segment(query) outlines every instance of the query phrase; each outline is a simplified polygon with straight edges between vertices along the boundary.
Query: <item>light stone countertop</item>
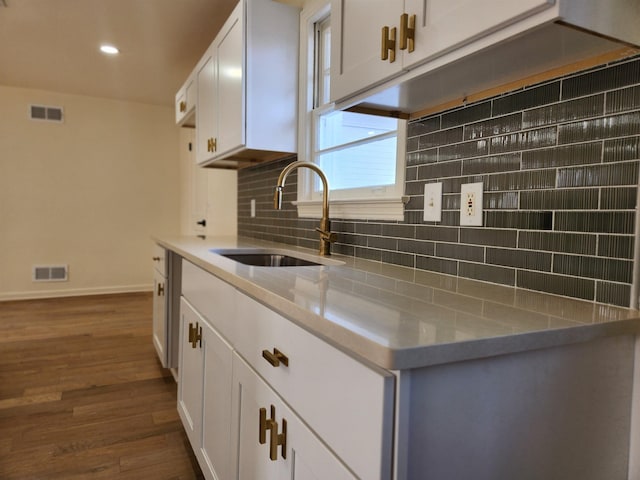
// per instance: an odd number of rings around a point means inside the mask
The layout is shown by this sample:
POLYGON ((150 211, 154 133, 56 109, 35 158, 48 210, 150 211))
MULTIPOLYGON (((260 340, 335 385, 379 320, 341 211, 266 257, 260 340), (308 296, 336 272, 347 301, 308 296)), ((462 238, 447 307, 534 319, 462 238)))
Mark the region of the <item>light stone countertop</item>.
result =
POLYGON ((329 259, 337 265, 304 267, 256 267, 241 264, 210 251, 214 249, 255 248, 274 248, 317 259, 315 251, 246 238, 181 236, 153 238, 156 242, 223 280, 345 352, 385 369, 400 370, 569 344, 607 336, 640 333, 640 312, 632 310, 429 272, 337 255, 329 259))

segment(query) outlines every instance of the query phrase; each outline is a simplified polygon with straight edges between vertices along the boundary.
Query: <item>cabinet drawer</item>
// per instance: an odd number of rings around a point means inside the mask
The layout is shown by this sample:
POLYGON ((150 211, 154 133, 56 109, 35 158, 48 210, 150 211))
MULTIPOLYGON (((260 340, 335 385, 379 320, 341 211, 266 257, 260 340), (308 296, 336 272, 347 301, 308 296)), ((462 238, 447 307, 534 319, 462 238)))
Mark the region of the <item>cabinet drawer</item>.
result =
POLYGON ((368 367, 335 348, 266 307, 237 291, 237 329, 242 332, 235 344, 237 350, 246 360, 291 406, 297 413, 336 453, 361 479, 391 478, 391 456, 393 421, 394 377, 390 373, 368 367), (263 351, 270 353, 272 357, 280 352, 287 357, 288 367, 280 359, 275 367, 263 355, 263 351))
POLYGON ((182 294, 200 314, 208 320, 229 343, 233 344, 235 324, 235 291, 233 287, 197 266, 183 259, 182 264, 182 294))
POLYGON ((152 256, 154 268, 160 274, 165 277, 167 276, 167 256, 165 248, 157 244, 153 244, 152 256))

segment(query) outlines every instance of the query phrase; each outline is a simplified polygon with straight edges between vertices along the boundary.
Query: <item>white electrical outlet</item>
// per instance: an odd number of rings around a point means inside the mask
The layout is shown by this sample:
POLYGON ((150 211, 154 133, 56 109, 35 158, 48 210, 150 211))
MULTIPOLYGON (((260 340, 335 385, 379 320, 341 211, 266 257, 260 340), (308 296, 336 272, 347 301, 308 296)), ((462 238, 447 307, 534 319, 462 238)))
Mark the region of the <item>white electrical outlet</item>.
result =
POLYGON ((483 226, 483 182, 467 184, 461 185, 460 226, 483 226))
POLYGON ((424 212, 423 221, 432 221, 439 222, 441 221, 442 207, 442 183, 427 183, 424 187, 424 212))

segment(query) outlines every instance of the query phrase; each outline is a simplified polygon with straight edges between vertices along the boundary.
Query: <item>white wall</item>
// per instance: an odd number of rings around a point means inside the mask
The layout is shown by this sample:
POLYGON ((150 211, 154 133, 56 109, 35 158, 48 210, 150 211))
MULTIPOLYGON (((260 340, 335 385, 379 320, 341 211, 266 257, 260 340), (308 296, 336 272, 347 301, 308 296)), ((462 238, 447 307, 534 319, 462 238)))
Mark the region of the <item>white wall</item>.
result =
POLYGON ((179 133, 172 108, 0 86, 0 300, 150 289, 152 281, 151 257, 152 235, 177 233, 180 229, 178 141, 179 133), (34 264, 70 264, 69 282, 33 283, 31 277, 34 264), (65 120, 62 124, 30 121, 27 106, 32 103, 64 107, 65 120))

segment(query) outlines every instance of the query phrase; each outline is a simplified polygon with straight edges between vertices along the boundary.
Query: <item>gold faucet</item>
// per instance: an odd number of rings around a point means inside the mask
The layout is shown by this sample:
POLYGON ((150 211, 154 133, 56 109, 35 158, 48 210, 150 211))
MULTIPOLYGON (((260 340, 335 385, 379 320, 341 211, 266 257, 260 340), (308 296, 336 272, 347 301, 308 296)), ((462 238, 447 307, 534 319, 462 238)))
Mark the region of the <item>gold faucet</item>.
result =
POLYGON ((308 168, 316 172, 322 181, 323 187, 322 220, 321 218, 320 227, 315 229, 320 235, 320 241, 319 254, 323 256, 330 256, 330 244, 336 241, 336 234, 330 231, 329 208, 328 196, 329 192, 327 179, 322 170, 314 163, 302 161, 295 161, 285 167, 280 174, 275 188, 274 199, 274 208, 280 211, 282 204, 282 193, 286 178, 290 172, 297 168, 302 167, 308 168))

